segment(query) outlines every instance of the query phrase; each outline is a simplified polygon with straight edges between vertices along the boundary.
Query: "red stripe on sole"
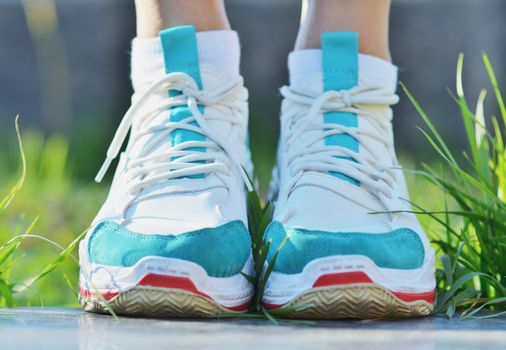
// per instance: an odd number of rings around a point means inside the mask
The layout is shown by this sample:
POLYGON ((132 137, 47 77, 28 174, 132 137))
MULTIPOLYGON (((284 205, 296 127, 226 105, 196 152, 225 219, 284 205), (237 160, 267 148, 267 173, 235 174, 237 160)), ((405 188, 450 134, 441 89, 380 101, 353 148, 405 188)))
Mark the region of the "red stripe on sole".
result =
POLYGON ((225 308, 232 311, 240 312, 247 311, 249 308, 251 304, 249 301, 245 303, 237 306, 228 307, 221 305, 225 308))
MULTIPOLYGON (((180 289, 188 291, 202 296, 214 301, 210 296, 198 290, 194 283, 189 278, 183 277, 155 274, 150 273, 143 276, 137 283, 138 286, 149 286, 166 288, 173 289, 180 289)), ((250 302, 249 302, 236 306, 228 307, 221 305, 225 308, 232 311, 245 311, 249 308, 250 302)))
MULTIPOLYGON (((318 278, 313 284, 313 288, 327 286, 347 284, 358 283, 374 283, 374 281, 365 273, 361 271, 354 272, 349 272, 330 274, 323 275, 318 278)), ((435 300, 436 294, 435 289, 434 291, 421 293, 413 293, 397 292, 391 291, 396 297, 405 302, 421 301, 426 301, 432 304, 435 300)))
MULTIPOLYGON (((214 302, 214 300, 208 295, 198 290, 193 282, 188 278, 155 274, 146 274, 137 282, 136 286, 148 286, 172 289, 180 289, 194 293, 205 297, 214 302)), ((87 290, 79 286, 80 295, 84 298, 91 298, 99 301, 101 297, 107 301, 117 296, 120 292, 108 292, 98 293, 94 291, 87 290)), ((248 310, 250 305, 250 301, 236 306, 229 307, 221 305, 223 307, 231 311, 239 312, 248 310)))
POLYGON ((174 276, 155 274, 150 273, 143 276, 137 283, 138 286, 147 286, 167 288, 174 289, 180 289, 192 292, 203 296, 207 298, 212 299, 206 294, 201 292, 197 289, 195 285, 189 278, 174 276))
POLYGON ((80 295, 85 298, 92 298, 97 300, 101 299, 101 297, 107 301, 110 300, 115 297, 120 293, 118 292, 103 292, 103 293, 87 290, 86 290, 80 286, 79 289, 80 291, 80 295))
POLYGON ((262 302, 262 305, 268 310, 273 310, 278 309, 284 306, 286 304, 276 304, 264 302, 262 302))
POLYGON ((323 275, 318 278, 313 284, 312 288, 320 287, 336 285, 348 284, 357 283, 371 283, 373 282, 366 273, 359 271, 355 272, 348 272, 329 274, 323 275))
POLYGON ((434 291, 422 293, 413 293, 395 292, 391 291, 397 298, 405 302, 421 301, 425 301, 429 303, 434 303, 436 298, 436 292, 434 289, 434 291))
MULTIPOLYGON (((361 271, 357 271, 353 272, 346 272, 322 275, 313 283, 312 287, 315 288, 332 286, 361 283, 374 283, 374 281, 365 273, 361 271)), ((389 291, 399 299, 405 302, 424 301, 431 303, 435 303, 436 293, 436 289, 430 292, 418 293, 410 293, 389 291)), ((278 309, 284 306, 286 304, 273 304, 264 302, 263 304, 266 309, 278 309)))

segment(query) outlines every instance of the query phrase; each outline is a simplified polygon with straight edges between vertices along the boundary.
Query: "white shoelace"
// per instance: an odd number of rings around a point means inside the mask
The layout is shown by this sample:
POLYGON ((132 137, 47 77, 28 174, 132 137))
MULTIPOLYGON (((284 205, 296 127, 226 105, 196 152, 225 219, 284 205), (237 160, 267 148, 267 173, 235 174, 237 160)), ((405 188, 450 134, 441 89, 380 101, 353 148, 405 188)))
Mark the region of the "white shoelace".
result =
MULTIPOLYGON (((293 114, 287 114, 283 123, 286 127, 285 134, 287 138, 287 164, 291 176, 291 180, 284 195, 286 200, 299 185, 299 181, 304 173, 309 171, 324 172, 333 172, 345 175, 360 182, 360 188, 365 190, 377 197, 386 206, 378 194, 391 198, 395 175, 392 167, 386 167, 379 162, 376 155, 378 151, 368 146, 366 139, 371 138, 383 143, 387 148, 391 148, 390 133, 390 119, 382 118, 356 106, 375 105, 391 105, 398 102, 398 96, 380 86, 369 84, 363 84, 348 90, 340 91, 329 91, 317 96, 302 88, 284 86, 281 90, 283 97, 300 106, 293 114), (368 121, 374 127, 369 131, 364 131, 359 128, 349 127, 333 123, 325 123, 320 116, 325 112, 345 112, 356 113, 359 117, 368 121), (358 141, 360 147, 364 148, 370 156, 366 156, 363 152, 357 153, 343 146, 324 145, 324 139, 330 135, 348 134, 358 141), (313 137, 305 137, 304 141, 300 141, 300 137, 305 131, 320 131, 313 137)), ((363 206, 367 207, 367 203, 361 203, 360 199, 349 197, 342 193, 338 194, 354 201, 363 206)), ((315 183, 315 185, 336 192, 334 188, 324 183, 315 183)))
POLYGON ((152 84, 140 93, 124 116, 109 147, 106 158, 95 179, 97 183, 101 181, 112 161, 117 157, 130 128, 132 128, 130 143, 125 152, 128 160, 125 171, 130 194, 134 195, 144 189, 178 178, 213 173, 224 182, 225 187, 230 188, 231 168, 235 167, 242 176, 246 186, 250 185, 240 159, 241 154, 235 149, 209 125, 209 121, 224 121, 245 128, 244 121, 240 114, 241 105, 247 98, 247 91, 243 86, 243 81, 241 77, 228 81, 209 91, 199 90, 197 83, 186 73, 170 73, 152 84), (150 152, 161 144, 167 142, 168 136, 176 130, 188 130, 205 136, 205 140, 195 140, 182 142, 162 151, 150 152), (167 117, 170 107, 187 106, 193 115, 180 121, 171 121, 166 117, 162 124, 151 125, 153 120, 162 114, 167 117), (129 151, 145 135, 151 135, 151 139, 135 157, 128 159, 129 151), (141 111, 145 107, 148 100, 154 93, 165 97, 159 104, 141 111), (204 109, 204 114, 200 113, 199 106, 214 106, 214 112, 204 109), (180 95, 169 97, 168 90, 181 91, 180 95), (205 153, 194 148, 205 148, 205 153))

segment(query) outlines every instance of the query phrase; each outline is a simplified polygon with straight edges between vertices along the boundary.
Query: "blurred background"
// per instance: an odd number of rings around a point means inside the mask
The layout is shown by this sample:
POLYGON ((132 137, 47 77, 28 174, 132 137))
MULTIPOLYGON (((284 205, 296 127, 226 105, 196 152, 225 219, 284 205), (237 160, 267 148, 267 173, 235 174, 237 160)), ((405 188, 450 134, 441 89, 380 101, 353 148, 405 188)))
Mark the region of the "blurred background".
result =
MULTIPOLYGON (((117 0, 0 0, 0 190, 6 193, 19 174, 19 156, 14 129, 14 117, 19 114, 28 165, 28 173, 25 186, 0 223, 0 241, 22 231, 35 217, 40 216, 35 231, 65 245, 86 228, 106 194, 107 185, 96 185, 91 182, 105 156, 105 151, 120 120, 130 104, 129 57, 130 42, 135 34, 135 17, 133 1, 117 0)), ((464 82, 469 102, 474 104, 481 88, 490 87, 481 56, 482 50, 489 55, 501 85, 506 79, 506 20, 506 0, 393 0, 391 16, 391 47, 393 59, 400 69, 400 78, 414 94, 452 147, 462 147, 465 132, 459 120, 458 109, 449 92, 454 91, 457 56, 461 52, 465 53, 464 82)), ((279 87, 287 82, 286 56, 293 46, 298 27, 301 3, 296 0, 228 0, 227 7, 232 26, 239 32, 242 45, 242 72, 250 92, 250 136, 257 176, 263 192, 267 187, 273 163, 278 131, 279 87)), ((401 102, 396 106, 394 123, 398 151, 412 168, 421 161, 431 162, 436 156, 416 126, 424 124, 400 90, 401 102)), ((40 294, 27 292, 26 302, 35 304, 74 303, 73 291, 69 289, 40 299, 40 294)), ((37 252, 44 256, 50 248, 27 242, 31 253, 24 258, 35 267, 41 264, 37 252)), ((57 278, 67 282, 76 276, 76 264, 70 261, 57 278)), ((491 101, 486 106, 486 115, 496 114, 496 105, 491 101)), ((46 287, 55 286, 54 279, 49 279, 46 287)))

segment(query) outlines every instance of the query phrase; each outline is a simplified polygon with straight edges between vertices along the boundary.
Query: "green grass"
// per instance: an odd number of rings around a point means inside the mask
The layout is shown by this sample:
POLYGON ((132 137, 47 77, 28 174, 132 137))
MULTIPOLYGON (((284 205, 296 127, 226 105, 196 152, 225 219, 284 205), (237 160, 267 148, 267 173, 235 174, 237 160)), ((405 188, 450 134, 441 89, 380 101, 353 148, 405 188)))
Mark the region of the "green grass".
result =
POLYGON ((0 193, 7 194, 0 202, 0 305, 7 306, 22 305, 60 305, 77 306, 76 287, 78 267, 75 257, 75 249, 78 239, 91 220, 104 196, 104 187, 74 182, 67 166, 68 142, 60 136, 54 136, 44 139, 39 133, 27 132, 19 139, 7 140, 7 146, 0 149, 8 151, 0 154, 0 193), (19 167, 19 174, 14 170, 19 167))
MULTIPOLYGON (((415 207, 419 214, 428 216, 440 225, 441 230, 430 230, 432 242, 438 247, 441 265, 438 274, 438 301, 437 312, 445 312, 451 318, 458 308, 467 308, 461 316, 472 317, 483 307, 499 310, 504 309, 506 298, 506 197, 506 152, 503 140, 506 121, 506 108, 493 70, 488 57, 483 53, 483 60, 501 115, 499 119, 494 116, 486 119, 483 105, 486 95, 486 90, 481 91, 474 111, 471 110, 464 92, 462 79, 463 63, 463 55, 459 56, 457 68, 457 93, 453 98, 459 107, 461 118, 467 137, 467 149, 460 155, 455 155, 444 142, 444 136, 439 133, 420 105, 405 86, 404 90, 428 128, 429 131, 421 130, 441 160, 443 165, 439 168, 425 164, 419 174, 443 193, 443 207, 436 211, 421 208, 430 208, 421 201, 415 207)), ((495 315, 503 314, 500 310, 495 315)))

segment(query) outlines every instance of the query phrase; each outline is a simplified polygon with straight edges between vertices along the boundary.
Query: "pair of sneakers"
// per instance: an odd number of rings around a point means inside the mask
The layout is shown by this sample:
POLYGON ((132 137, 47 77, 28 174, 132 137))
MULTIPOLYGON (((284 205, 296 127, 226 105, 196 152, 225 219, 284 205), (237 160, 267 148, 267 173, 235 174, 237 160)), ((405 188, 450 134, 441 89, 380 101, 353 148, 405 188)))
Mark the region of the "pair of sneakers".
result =
MULTIPOLYGON (((80 302, 84 310, 98 312, 113 310, 118 314, 166 317, 205 317, 248 311, 255 288, 243 275, 253 275, 254 266, 246 211, 247 171, 252 169, 247 141, 248 95, 240 75, 232 77, 214 66, 199 60, 194 26, 182 26, 161 31, 160 36, 165 73, 135 92, 132 105, 124 117, 108 151, 106 160, 97 177, 101 179, 112 160, 119 155, 119 161, 109 195, 80 246, 80 302), (130 137, 126 150, 120 154, 120 148, 130 129, 130 137)), ((281 134, 271 188, 274 212, 264 238, 272 244, 266 260, 276 259, 262 298, 263 307, 272 310, 285 310, 285 315, 300 318, 362 318, 423 316, 432 313, 435 296, 434 253, 415 216, 403 211, 410 210, 405 181, 394 152, 390 105, 396 103, 395 84, 386 83, 379 72, 367 68, 358 52, 357 33, 322 33, 322 49, 310 53, 316 57, 313 73, 282 88, 281 134)))

